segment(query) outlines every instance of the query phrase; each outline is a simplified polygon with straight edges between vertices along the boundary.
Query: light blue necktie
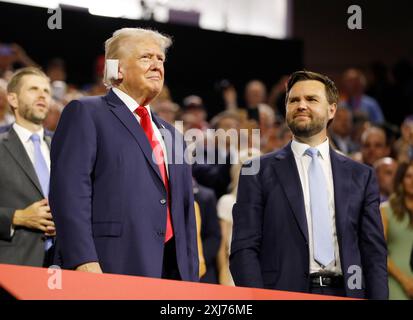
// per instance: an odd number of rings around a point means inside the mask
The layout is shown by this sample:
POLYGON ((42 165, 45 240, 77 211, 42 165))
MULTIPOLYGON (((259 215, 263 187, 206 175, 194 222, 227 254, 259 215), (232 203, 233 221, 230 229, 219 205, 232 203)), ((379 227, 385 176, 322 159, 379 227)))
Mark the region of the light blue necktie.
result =
MULTIPOLYGON (((35 171, 39 180, 44 197, 47 198, 49 193, 49 185, 50 175, 48 167, 46 162, 41 151, 40 142, 40 136, 37 134, 32 134, 30 139, 33 143, 34 147, 34 165, 35 171)), ((51 247, 53 243, 51 238, 47 236, 45 243, 45 250, 47 251, 51 247)))
POLYGON ((312 158, 308 171, 309 185, 313 235, 314 258, 320 265, 324 267, 330 264, 334 259, 334 250, 328 205, 328 197, 327 182, 324 175, 320 161, 318 157, 319 153, 318 149, 314 148, 308 148, 305 153, 312 158))

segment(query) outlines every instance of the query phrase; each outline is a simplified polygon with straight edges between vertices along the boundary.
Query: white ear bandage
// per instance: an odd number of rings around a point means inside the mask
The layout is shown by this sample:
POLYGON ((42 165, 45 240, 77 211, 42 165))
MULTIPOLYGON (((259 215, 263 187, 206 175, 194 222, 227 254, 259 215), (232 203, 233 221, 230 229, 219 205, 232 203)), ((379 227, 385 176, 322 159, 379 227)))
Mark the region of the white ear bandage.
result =
POLYGON ((117 80, 118 78, 119 60, 117 59, 107 59, 105 63, 105 74, 104 78, 105 82, 109 82, 112 80, 117 80))

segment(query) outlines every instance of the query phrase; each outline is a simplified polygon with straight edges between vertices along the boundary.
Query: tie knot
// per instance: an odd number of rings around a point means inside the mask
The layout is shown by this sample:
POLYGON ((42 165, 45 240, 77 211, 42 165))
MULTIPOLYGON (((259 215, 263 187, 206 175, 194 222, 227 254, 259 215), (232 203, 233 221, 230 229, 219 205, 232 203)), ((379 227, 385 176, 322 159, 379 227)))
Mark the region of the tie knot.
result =
POLYGON ((34 143, 39 143, 40 141, 40 136, 37 134, 33 134, 30 136, 30 140, 34 143))
POLYGON ((139 106, 135 111, 138 115, 138 116, 142 118, 145 117, 149 116, 149 114, 146 108, 142 106, 139 106))
POLYGON ((311 148, 313 147, 309 148, 305 151, 305 154, 309 155, 312 158, 314 158, 318 156, 319 152, 320 151, 316 148, 311 148))

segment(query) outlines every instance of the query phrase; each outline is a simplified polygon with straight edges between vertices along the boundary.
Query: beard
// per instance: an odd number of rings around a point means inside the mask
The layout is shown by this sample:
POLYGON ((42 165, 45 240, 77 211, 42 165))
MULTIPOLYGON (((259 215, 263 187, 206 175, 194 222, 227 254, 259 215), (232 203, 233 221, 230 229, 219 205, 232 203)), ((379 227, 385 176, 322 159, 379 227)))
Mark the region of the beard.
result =
POLYGON ((309 119, 304 121, 296 118, 297 113, 287 116, 287 124, 290 129, 295 136, 299 137, 308 138, 315 135, 319 133, 326 128, 326 121, 327 117, 315 117, 311 114, 308 115, 309 119))
POLYGON ((48 112, 43 112, 40 110, 36 110, 35 107, 36 106, 25 104, 23 108, 19 109, 20 116, 27 120, 28 121, 38 125, 41 125, 47 116, 48 112))

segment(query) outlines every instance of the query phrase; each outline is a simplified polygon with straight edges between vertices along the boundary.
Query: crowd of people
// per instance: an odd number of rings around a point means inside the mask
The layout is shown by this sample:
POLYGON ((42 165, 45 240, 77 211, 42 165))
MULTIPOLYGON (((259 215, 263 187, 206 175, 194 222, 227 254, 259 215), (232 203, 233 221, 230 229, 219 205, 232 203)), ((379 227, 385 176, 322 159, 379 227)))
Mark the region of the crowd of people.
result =
MULTIPOLYGON (((110 210, 117 212, 112 202, 93 203, 108 213, 84 212, 82 220, 92 216, 98 221, 88 226, 73 221, 64 211, 76 210, 75 206, 70 205, 55 214, 53 208, 61 204, 65 195, 74 203, 87 194, 73 194, 65 188, 90 189, 88 182, 68 185, 77 176, 92 171, 95 176, 93 196, 115 197, 118 206, 126 206, 129 202, 103 188, 111 184, 115 193, 117 180, 126 178, 118 166, 129 164, 130 159, 122 154, 125 150, 119 145, 119 153, 111 157, 101 154, 107 148, 103 144, 108 137, 99 131, 103 123, 88 118, 105 117, 83 113, 75 102, 82 98, 94 99, 108 94, 108 87, 104 85, 105 57, 96 58, 96 82, 82 88, 67 82, 67 73, 70 69, 61 58, 52 58, 42 72, 32 71, 42 69, 20 46, 13 44, 8 50, 0 50, 0 160, 0 262, 45 266, 59 254, 48 256, 40 246, 39 238, 46 243, 56 235, 55 221, 86 232, 90 227, 99 239, 95 240, 96 249, 92 250, 88 237, 81 238, 78 246, 63 239, 60 248, 65 254, 62 265, 71 268, 82 266, 86 270, 133 274, 129 268, 134 268, 142 274, 175 279, 176 265, 170 270, 162 269, 149 270, 151 263, 141 264, 144 259, 126 263, 126 256, 118 254, 115 263, 110 256, 119 250, 120 243, 104 242, 104 236, 115 236, 121 232, 121 225, 108 224, 116 215, 110 216, 110 210), (23 148, 17 146, 17 136, 26 141, 34 139, 22 128, 23 123, 41 133, 39 149, 24 145, 31 159, 26 159, 23 148), (39 152, 43 155, 43 166, 52 172, 50 190, 53 205, 48 203, 49 185, 43 186, 38 160, 39 152), (40 103, 31 96, 35 90, 44 96, 39 110, 31 111, 26 103, 40 103), (50 163, 50 140, 56 130, 55 145, 50 163), (71 145, 71 139, 84 141, 85 149, 71 145), (69 104, 72 111, 59 123, 62 114, 69 104), (79 122, 76 131, 70 128, 70 120, 79 122), (96 261, 96 256, 100 257, 101 266, 87 264, 96 261), (17 78, 19 68, 30 71, 17 78), (18 229, 39 231, 16 234, 18 229), (89 158, 77 158, 73 152, 78 152, 89 158), (11 243, 23 246, 21 250, 7 245, 11 243), (21 175, 38 176, 25 181, 21 175), (106 164, 95 159, 107 156, 106 164), (60 180, 52 175, 60 169, 60 180), (78 256, 68 254, 69 250, 78 251, 78 256), (84 118, 84 124, 76 116, 76 112, 84 118), (6 192, 14 184, 14 194, 6 192), (93 122, 97 132, 88 128, 93 122), (68 184, 60 182, 67 175, 68 184), (98 145, 92 146, 98 136, 98 145), (100 176, 100 170, 109 172, 100 176), (18 166, 25 168, 22 174, 18 166), (73 171, 75 165, 81 168, 73 171)), ((253 79, 245 84, 245 88, 235 88, 228 79, 223 81, 222 96, 225 106, 218 114, 210 114, 206 99, 190 92, 182 101, 174 101, 172 92, 164 85, 155 96, 138 97, 145 106, 149 100, 151 109, 164 123, 173 126, 184 136, 188 132, 195 142, 194 148, 191 183, 194 199, 182 197, 182 202, 195 201, 198 227, 199 281, 227 285, 235 285, 230 269, 231 242, 234 230, 233 207, 236 202, 242 162, 280 150, 289 144, 295 134, 286 122, 287 86, 289 75, 279 78, 269 90, 261 80, 253 79), (259 132, 259 139, 254 140, 254 133, 259 132), (241 136, 245 137, 246 144, 241 143, 241 136), (230 136, 235 130, 236 138, 230 136)), ((413 241, 413 66, 404 60, 396 65, 391 76, 383 65, 375 64, 365 71, 354 67, 344 71, 341 79, 335 79, 339 89, 337 109, 326 130, 330 145, 337 153, 373 169, 379 187, 381 216, 387 245, 390 299, 413 299, 413 274, 410 264, 413 241)), ((172 211, 174 226, 174 241, 168 250, 177 251, 179 265, 183 250, 178 220, 172 211)), ((130 236, 137 241, 147 238, 149 224, 135 229, 123 226, 122 232, 141 232, 138 236, 130 236)), ((178 266, 181 271, 180 279, 194 280, 191 258, 186 267, 178 266)), ((57 248, 60 232, 67 237, 74 230, 57 225, 57 248)), ((148 249, 128 244, 130 251, 143 256, 148 249)), ((121 144, 121 139, 112 133, 111 143, 121 144)), ((127 93, 130 87, 120 84, 117 88, 127 93)), ((152 252, 157 252, 157 244, 147 244, 152 252)), ((143 173, 132 171, 131 176, 142 177, 143 173)), ((91 109, 96 100, 81 100, 89 103, 91 109)), ((132 227, 136 223, 135 218, 128 217, 132 227)), ((188 248, 194 249, 189 243, 195 239, 188 236, 188 248)), ((144 192, 145 185, 139 185, 136 190, 144 192)), ((87 203, 82 203, 79 208, 86 211, 87 203)), ((170 177, 171 192, 175 192, 173 182, 170 177)), ((153 46, 152 40, 143 40, 149 46, 153 46)), ((168 186, 167 178, 162 174, 163 183, 168 186)), ((125 72, 123 79, 133 82, 125 72)), ((107 122, 112 127, 115 132, 118 125, 107 122)), ((189 227, 182 222, 183 233, 189 227)), ((163 254, 154 254, 153 262, 163 254)), ((340 179, 357 179, 344 176, 340 179)), ((145 118, 139 114, 139 121, 145 118)))

